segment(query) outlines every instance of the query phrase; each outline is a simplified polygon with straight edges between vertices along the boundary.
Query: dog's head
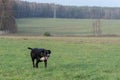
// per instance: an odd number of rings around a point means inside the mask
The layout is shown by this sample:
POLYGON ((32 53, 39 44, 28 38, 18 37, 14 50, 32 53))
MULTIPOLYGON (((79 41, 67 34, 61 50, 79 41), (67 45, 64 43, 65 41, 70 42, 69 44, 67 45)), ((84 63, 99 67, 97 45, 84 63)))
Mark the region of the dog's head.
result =
POLYGON ((48 50, 45 49, 42 55, 40 56, 42 56, 41 59, 42 60, 47 60, 50 56, 51 52, 52 51, 48 50))
POLYGON ((50 50, 46 50, 47 56, 50 57, 51 51, 50 50))
POLYGON ((51 51, 49 50, 45 50, 45 55, 46 57, 50 57, 51 51))

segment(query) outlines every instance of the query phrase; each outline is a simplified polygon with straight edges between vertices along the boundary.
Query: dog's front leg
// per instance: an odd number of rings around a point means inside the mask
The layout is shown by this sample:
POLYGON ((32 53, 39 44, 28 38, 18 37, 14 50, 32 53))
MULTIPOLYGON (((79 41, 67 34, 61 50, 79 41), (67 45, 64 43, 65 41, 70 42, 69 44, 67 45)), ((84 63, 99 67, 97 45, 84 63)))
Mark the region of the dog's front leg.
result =
POLYGON ((46 69, 47 67, 47 60, 44 60, 44 63, 46 69))

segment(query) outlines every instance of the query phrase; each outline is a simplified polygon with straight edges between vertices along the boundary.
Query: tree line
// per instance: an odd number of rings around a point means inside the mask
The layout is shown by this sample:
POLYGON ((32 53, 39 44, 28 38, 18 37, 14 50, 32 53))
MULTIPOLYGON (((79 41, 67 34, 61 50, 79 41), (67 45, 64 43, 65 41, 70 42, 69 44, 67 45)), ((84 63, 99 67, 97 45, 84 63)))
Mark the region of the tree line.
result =
POLYGON ((97 19, 93 24, 93 32, 96 34, 101 34, 102 32, 100 28, 100 19, 120 19, 120 8, 116 7, 117 8, 111 7, 97 7, 93 6, 95 7, 83 6, 80 7, 76 6, 65 6, 61 5, 40 3, 30 2, 18 0, 0 0, 0 34, 1 32, 1 31, 9 33, 13 33, 17 32, 17 28, 15 18, 28 18, 32 17, 49 18, 68 18, 85 19, 97 19))
POLYGON ((120 8, 118 7, 99 7, 95 6, 91 7, 87 6, 79 6, 81 7, 75 6, 66 6, 53 4, 41 3, 30 2, 24 1, 16 0, 16 2, 14 6, 15 16, 17 18, 22 18, 33 17, 48 18, 54 18, 52 17, 61 18, 72 18, 87 19, 120 19, 120 8))

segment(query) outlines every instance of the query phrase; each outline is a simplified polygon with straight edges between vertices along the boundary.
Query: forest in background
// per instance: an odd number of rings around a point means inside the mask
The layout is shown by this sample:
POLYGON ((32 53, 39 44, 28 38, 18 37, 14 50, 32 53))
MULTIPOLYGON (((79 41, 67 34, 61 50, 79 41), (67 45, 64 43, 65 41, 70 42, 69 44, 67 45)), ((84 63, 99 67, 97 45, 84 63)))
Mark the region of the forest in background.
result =
POLYGON ((118 7, 105 7, 91 6, 93 7, 87 6, 66 6, 55 4, 40 3, 30 2, 18 0, 14 0, 17 2, 15 3, 13 9, 14 7, 15 17, 18 18, 27 18, 32 17, 47 18, 68 18, 83 19, 120 19, 120 8, 118 7))

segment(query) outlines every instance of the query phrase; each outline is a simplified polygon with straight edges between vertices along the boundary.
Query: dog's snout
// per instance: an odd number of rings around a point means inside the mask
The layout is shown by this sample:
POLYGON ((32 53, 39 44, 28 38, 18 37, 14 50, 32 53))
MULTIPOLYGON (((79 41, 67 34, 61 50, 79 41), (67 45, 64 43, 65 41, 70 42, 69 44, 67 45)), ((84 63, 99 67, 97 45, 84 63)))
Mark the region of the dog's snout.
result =
POLYGON ((50 54, 47 54, 47 57, 50 57, 50 54))

